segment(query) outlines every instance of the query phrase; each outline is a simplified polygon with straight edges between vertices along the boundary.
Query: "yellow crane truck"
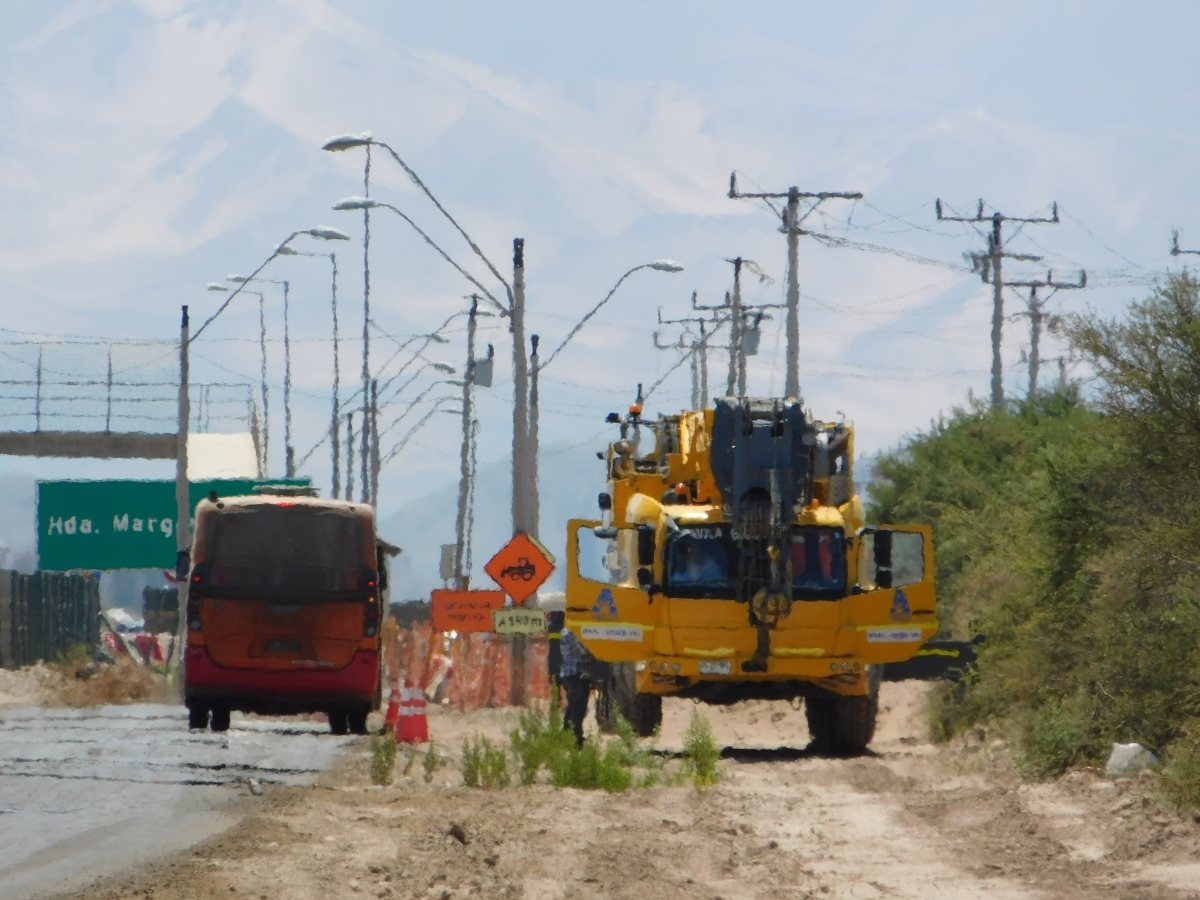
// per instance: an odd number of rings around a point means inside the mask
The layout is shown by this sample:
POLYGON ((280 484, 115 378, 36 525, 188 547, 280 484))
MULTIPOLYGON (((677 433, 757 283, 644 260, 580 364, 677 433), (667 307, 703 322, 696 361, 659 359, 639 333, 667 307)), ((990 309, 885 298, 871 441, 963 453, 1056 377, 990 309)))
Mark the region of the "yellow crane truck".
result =
POLYGON ((796 399, 719 397, 714 409, 644 420, 640 403, 607 418, 621 430, 604 457, 608 483, 599 497, 600 519, 568 522, 566 624, 600 662, 598 717, 605 726, 620 712, 646 737, 662 722, 662 696, 672 695, 720 705, 745 699, 802 700, 815 746, 835 753, 863 750, 873 738, 882 664, 908 661, 937 630, 931 535, 926 525, 868 526, 852 480, 853 426, 809 420, 796 399))

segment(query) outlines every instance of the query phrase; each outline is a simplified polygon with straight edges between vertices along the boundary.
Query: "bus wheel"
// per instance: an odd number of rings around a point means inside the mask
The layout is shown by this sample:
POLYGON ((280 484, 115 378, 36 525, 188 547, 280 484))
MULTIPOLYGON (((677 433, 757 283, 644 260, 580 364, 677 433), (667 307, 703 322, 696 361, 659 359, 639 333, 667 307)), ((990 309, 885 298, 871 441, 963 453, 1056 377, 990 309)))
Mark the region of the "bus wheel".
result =
POLYGON ((230 709, 214 708, 211 714, 211 728, 213 732, 226 732, 230 726, 230 709))
POLYGON ((209 714, 209 710, 203 706, 188 707, 188 728, 203 730, 208 728, 209 714))
POLYGON ((359 735, 363 735, 367 734, 367 720, 368 712, 365 710, 360 710, 347 713, 347 719, 348 729, 351 734, 359 735))
POLYGON ((346 735, 348 728, 348 717, 346 712, 342 710, 332 710, 327 713, 331 732, 333 735, 346 735))

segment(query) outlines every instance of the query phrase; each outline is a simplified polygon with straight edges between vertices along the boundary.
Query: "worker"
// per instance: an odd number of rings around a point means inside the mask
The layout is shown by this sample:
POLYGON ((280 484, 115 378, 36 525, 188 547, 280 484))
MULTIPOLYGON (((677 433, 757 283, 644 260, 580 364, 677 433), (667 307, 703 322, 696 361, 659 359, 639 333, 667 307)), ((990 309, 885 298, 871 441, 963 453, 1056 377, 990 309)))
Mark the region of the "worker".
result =
POLYGON ((583 723, 587 713, 588 702, 591 690, 591 655, 570 629, 564 625, 561 635, 561 652, 560 683, 566 694, 566 703, 564 713, 564 728, 573 730, 577 745, 582 746, 584 740, 583 723))
POLYGON ((685 538, 678 543, 682 554, 682 571, 674 571, 672 581, 677 584, 704 584, 719 583, 724 580, 724 573, 719 562, 707 552, 702 541, 685 538))

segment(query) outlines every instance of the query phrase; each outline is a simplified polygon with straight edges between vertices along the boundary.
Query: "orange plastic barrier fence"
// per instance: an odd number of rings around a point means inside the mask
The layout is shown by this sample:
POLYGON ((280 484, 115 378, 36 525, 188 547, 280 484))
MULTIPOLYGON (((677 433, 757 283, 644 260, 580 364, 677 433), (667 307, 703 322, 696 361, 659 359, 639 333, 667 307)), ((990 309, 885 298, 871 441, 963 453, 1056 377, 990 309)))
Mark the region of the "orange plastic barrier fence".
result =
POLYGON ((512 639, 488 633, 471 633, 454 636, 434 631, 429 621, 414 624, 409 628, 400 628, 390 621, 383 631, 385 662, 389 679, 409 680, 425 689, 429 702, 438 703, 445 701, 460 711, 510 705, 514 678, 524 685, 526 701, 548 701, 548 640, 542 635, 526 638, 524 671, 514 671, 512 639))

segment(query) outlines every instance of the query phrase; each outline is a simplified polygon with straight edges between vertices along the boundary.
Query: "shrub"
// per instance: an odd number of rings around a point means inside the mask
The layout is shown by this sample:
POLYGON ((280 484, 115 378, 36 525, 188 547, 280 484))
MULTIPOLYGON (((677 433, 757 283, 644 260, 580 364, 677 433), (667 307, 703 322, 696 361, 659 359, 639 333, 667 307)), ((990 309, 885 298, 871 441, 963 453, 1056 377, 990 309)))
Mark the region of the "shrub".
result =
POLYGON ((697 711, 693 711, 688 727, 684 735, 683 764, 680 770, 682 777, 690 779, 697 790, 702 792, 719 780, 720 772, 718 765, 721 752, 714 739, 708 720, 697 711))
POLYGON ((1029 774, 1037 778, 1048 778, 1060 775, 1075 761, 1085 740, 1086 728, 1077 705, 1057 700, 1044 705, 1026 719, 1021 730, 1021 747, 1017 757, 1018 765, 1029 774))
MULTIPOLYGON (((481 787, 488 790, 508 787, 511 782, 509 773, 507 756, 503 748, 495 745, 486 736, 478 735, 473 738, 465 738, 463 745, 463 784, 469 787, 481 787)), ((426 781, 432 781, 432 769, 426 764, 426 781)))
MULTIPOLYGON (((424 782, 428 784, 432 781, 435 770, 444 763, 432 741, 423 757, 424 782)), ((412 758, 405 769, 405 774, 407 774, 412 763, 412 758)), ((412 757, 415 758, 415 752, 412 757)))
POLYGON ((1168 807, 1179 811, 1200 808, 1200 721, 1193 721, 1183 734, 1167 747, 1165 753, 1165 764, 1161 772, 1161 791, 1168 807))
POLYGON ((372 782, 377 785, 385 786, 391 783, 396 760, 397 749, 395 741, 389 733, 382 735, 373 735, 370 742, 371 754, 370 774, 372 782))

